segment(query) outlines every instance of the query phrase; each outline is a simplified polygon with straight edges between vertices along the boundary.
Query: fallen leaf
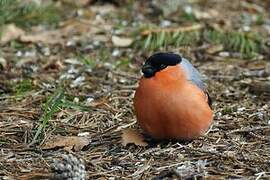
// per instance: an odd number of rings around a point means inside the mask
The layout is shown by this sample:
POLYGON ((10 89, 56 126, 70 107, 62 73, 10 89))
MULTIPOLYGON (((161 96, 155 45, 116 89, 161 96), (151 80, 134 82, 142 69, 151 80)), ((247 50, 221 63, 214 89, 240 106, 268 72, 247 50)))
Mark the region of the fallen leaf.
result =
POLYGON ((250 88, 249 91, 252 93, 260 95, 265 94, 270 94, 270 83, 267 81, 253 81, 249 84, 250 88))
POLYGON ((115 46, 120 47, 127 47, 131 45, 133 41, 131 38, 121 37, 116 36, 112 36, 112 41, 115 46))
POLYGON ((201 20, 202 19, 211 19, 218 16, 219 14, 219 12, 214 9, 210 9, 207 11, 201 11, 197 9, 194 9, 193 12, 196 18, 197 19, 201 20))
POLYGON ((242 67, 247 68, 250 70, 262 70, 267 69, 267 63, 264 61, 250 61, 252 62, 247 62, 244 64, 245 66, 242 65, 242 67))
POLYGON ((57 148, 63 148, 68 151, 70 151, 73 149, 74 151, 78 151, 82 149, 84 147, 90 143, 90 139, 86 137, 70 136, 57 136, 50 139, 49 138, 41 148, 45 150, 57 148))
POLYGON ((88 21, 86 22, 82 22, 75 19, 70 19, 61 23, 61 28, 60 30, 62 35, 67 36, 78 34, 86 34, 91 33, 95 34, 95 33, 100 31, 99 28, 95 27, 92 27, 90 23, 88 21))
POLYGON ((71 19, 61 23, 59 31, 60 31, 62 36, 67 37, 74 36, 79 37, 83 35, 84 38, 89 38, 93 40, 94 41, 98 41, 105 42, 109 41, 109 37, 103 34, 106 32, 110 30, 111 30, 111 26, 107 24, 104 24, 107 22, 100 22, 95 20, 91 21, 80 21, 75 19, 71 19))
POLYGON ((108 42, 109 41, 109 37, 108 39, 106 35, 100 35, 102 34, 98 35, 95 35, 92 39, 95 41, 104 42, 108 42))
POLYGON ((5 69, 7 67, 7 63, 6 59, 5 59, 1 57, 0 58, 0 70, 2 65, 3 69, 5 69))
POLYGON ((107 104, 108 103, 108 99, 106 98, 99 98, 101 99, 93 100, 87 104, 91 107, 99 107, 107 104))
POLYGON ((95 12, 93 13, 104 15, 112 13, 116 11, 116 7, 114 5, 107 3, 109 4, 99 5, 91 6, 90 8, 92 12, 95 12))
POLYGON ((77 1, 71 0, 60 0, 63 2, 68 4, 77 6, 78 7, 82 7, 88 5, 89 4, 94 0, 75 0, 77 1))
POLYGON ((17 39, 21 36, 25 34, 25 32, 21 29, 17 27, 13 24, 10 24, 5 26, 4 25, 2 33, 0 37, 0 42, 4 44, 16 39, 17 39))
POLYGON ((137 131, 133 129, 126 129, 122 130, 122 145, 125 146, 128 144, 134 144, 138 146, 142 146, 144 147, 148 145, 144 140, 143 136, 137 131))
POLYGON ((209 47, 206 51, 208 54, 214 54, 219 52, 223 50, 224 50, 224 46, 221 44, 217 44, 219 45, 213 45, 209 47))
POLYGON ((64 68, 64 66, 62 62, 53 58, 49 60, 43 67, 44 70, 51 70, 49 69, 59 71, 64 68))
POLYGON ((21 36, 20 37, 20 41, 23 42, 30 42, 34 43, 41 42, 47 44, 61 44, 62 40, 62 36, 60 32, 61 31, 39 31, 41 32, 36 32, 32 34, 25 34, 21 36))

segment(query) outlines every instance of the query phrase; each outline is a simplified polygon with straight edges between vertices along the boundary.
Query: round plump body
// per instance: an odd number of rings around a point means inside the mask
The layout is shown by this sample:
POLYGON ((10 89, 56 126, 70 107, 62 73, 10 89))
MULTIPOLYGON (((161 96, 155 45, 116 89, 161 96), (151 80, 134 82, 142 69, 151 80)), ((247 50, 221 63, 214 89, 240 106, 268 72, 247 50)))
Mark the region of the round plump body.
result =
POLYGON ((191 140, 197 138, 205 133, 209 128, 213 118, 213 114, 208 102, 208 96, 203 90, 187 79, 184 69, 181 67, 181 63, 174 66, 169 66, 162 70, 156 73, 153 77, 149 78, 142 77, 139 83, 139 86, 135 93, 134 102, 135 114, 139 124, 145 132, 155 139, 166 139, 187 140, 191 140))

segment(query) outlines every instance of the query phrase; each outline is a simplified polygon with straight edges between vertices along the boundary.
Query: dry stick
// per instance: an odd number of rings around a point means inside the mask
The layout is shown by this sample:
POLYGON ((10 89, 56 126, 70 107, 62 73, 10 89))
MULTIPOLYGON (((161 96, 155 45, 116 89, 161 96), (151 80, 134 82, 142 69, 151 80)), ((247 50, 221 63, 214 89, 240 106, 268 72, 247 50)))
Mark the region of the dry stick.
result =
POLYGON ((134 74, 130 74, 125 72, 119 71, 112 71, 112 74, 113 72, 116 76, 117 75, 127 78, 135 79, 139 79, 141 77, 139 76, 134 74))
POLYGON ((100 172, 96 173, 98 172, 93 172, 93 175, 92 173, 91 175, 92 172, 88 173, 88 178, 96 176, 104 176, 111 177, 120 178, 122 177, 117 175, 111 174, 109 174, 115 171, 117 170, 112 170, 110 171, 102 172, 100 172))
POLYGON ((266 141, 270 141, 270 139, 265 137, 265 136, 254 134, 256 133, 250 132, 249 133, 249 134, 256 138, 260 139, 258 140, 266 141))
POLYGON ((180 162, 172 164, 164 166, 163 166, 156 168, 156 170, 161 171, 165 169, 166 169, 178 166, 183 164, 185 162, 180 162))
POLYGON ((187 147, 180 145, 184 150, 192 152, 207 153, 205 154, 213 155, 220 158, 230 159, 234 161, 251 162, 258 163, 262 164, 262 163, 266 164, 270 164, 270 160, 265 159, 263 160, 256 159, 252 158, 240 158, 234 157, 218 152, 210 151, 208 150, 198 149, 187 147))
POLYGON ((14 112, 2 112, 4 113, 0 113, 0 116, 6 115, 13 116, 18 116, 26 118, 33 118, 33 116, 25 115, 27 114, 22 114, 14 112))
POLYGON ((168 32, 166 33, 181 32, 186 32, 199 30, 203 28, 204 26, 201 24, 195 24, 195 25, 184 27, 174 28, 170 28, 152 29, 146 30, 141 33, 142 36, 146 36, 153 33, 168 32))
POLYGON ((246 128, 233 130, 229 132, 229 134, 241 132, 248 132, 260 130, 270 129, 270 127, 268 126, 258 126, 260 127, 246 128))
POLYGON ((137 121, 135 120, 131 122, 131 123, 120 126, 116 128, 113 132, 117 132, 129 127, 135 124, 136 124, 137 121))
POLYGON ((149 161, 148 159, 148 161, 144 166, 140 168, 132 174, 127 177, 133 177, 134 178, 141 175, 151 167, 151 165, 150 165, 152 161, 152 159, 151 157, 149 161))
POLYGON ((35 173, 34 171, 34 173, 23 175, 16 178, 23 180, 40 179, 48 179, 54 176, 53 175, 52 173, 35 173))

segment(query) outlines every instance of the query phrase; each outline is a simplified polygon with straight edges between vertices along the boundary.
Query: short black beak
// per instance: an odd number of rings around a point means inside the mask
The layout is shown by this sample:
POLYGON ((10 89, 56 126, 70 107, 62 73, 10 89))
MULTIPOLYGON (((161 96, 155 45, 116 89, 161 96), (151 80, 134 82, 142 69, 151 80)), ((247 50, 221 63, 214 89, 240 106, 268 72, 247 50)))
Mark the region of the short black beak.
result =
POLYGON ((142 71, 144 75, 144 77, 149 78, 153 76, 154 76, 157 71, 157 69, 152 66, 148 64, 144 64, 142 68, 142 71))

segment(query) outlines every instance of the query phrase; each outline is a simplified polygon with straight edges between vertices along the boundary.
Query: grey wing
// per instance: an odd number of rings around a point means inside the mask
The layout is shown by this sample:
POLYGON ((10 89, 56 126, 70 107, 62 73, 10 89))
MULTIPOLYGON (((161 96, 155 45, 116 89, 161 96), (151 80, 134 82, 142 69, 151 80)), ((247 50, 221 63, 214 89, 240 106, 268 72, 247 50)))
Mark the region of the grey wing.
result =
POLYGON ((188 80, 192 81, 193 83, 205 92, 205 93, 208 97, 208 103, 211 108, 212 102, 212 100, 208 93, 207 88, 204 83, 202 79, 203 79, 201 75, 197 70, 187 59, 183 58, 182 57, 182 62, 180 63, 187 75, 188 80))
POLYGON ((187 59, 183 58, 182 59, 181 63, 180 63, 187 75, 188 80, 192 81, 192 82, 205 92, 207 93, 207 89, 202 79, 203 79, 201 75, 197 70, 187 59))

